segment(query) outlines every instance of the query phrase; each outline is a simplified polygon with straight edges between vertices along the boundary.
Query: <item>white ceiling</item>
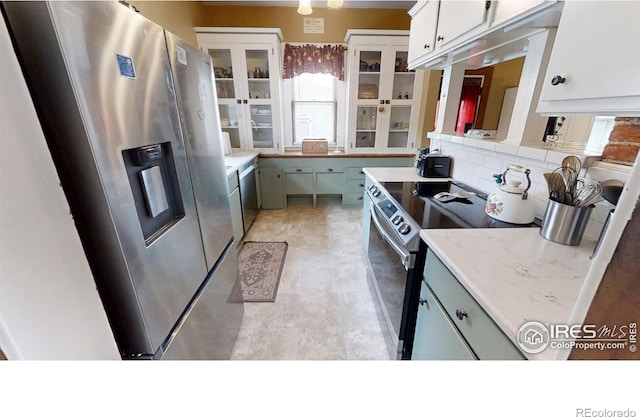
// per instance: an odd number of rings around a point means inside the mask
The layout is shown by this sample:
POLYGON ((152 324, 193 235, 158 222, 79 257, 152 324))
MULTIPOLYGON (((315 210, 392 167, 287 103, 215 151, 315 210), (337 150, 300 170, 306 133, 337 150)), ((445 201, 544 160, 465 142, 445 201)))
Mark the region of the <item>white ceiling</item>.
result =
MULTIPOLYGON (((403 9, 408 10, 416 4, 416 1, 408 1, 392 0, 382 1, 360 0, 345 0, 342 8, 363 8, 396 9, 403 9)), ((237 0, 233 1, 223 0, 207 0, 202 2, 206 5, 262 6, 270 6, 293 7, 297 7, 298 0, 259 1, 253 0, 237 0)), ((326 8, 326 0, 311 0, 312 7, 322 8, 326 8)))

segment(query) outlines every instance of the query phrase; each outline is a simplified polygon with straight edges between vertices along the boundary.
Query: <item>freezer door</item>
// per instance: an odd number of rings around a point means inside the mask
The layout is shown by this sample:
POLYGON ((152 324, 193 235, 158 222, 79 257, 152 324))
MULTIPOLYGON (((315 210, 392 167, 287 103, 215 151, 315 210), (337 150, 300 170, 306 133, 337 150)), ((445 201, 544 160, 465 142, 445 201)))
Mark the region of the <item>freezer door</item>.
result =
POLYGON ((182 134, 163 29, 118 2, 54 2, 10 2, 3 4, 45 133, 101 296, 122 355, 126 357, 156 354, 208 274, 182 134), (152 227, 145 237, 142 223, 150 223, 152 227))
POLYGON ((233 236, 229 198, 229 194, 216 95, 214 93, 212 64, 210 56, 170 33, 165 31, 183 132, 191 175, 208 269, 212 268, 233 236))
POLYGON ((174 333, 174 338, 170 341, 162 359, 201 359, 206 360, 229 359, 231 355, 241 324, 244 310, 241 289, 238 282, 237 252, 234 245, 230 243, 224 256, 216 267, 202 291, 197 298, 192 309, 174 333))

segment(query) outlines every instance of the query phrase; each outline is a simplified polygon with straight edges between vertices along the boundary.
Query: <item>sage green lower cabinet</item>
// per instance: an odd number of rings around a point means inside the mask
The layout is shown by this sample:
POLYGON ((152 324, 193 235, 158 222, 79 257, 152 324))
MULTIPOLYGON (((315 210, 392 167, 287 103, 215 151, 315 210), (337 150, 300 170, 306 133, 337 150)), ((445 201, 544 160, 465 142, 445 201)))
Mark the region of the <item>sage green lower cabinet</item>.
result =
POLYGON ((365 182, 365 175, 362 167, 348 167, 346 174, 346 186, 344 200, 344 205, 362 205, 364 200, 365 182))
POLYGON ((426 296, 431 293, 433 300, 445 315, 452 327, 445 331, 447 327, 442 324, 439 329, 444 333, 436 332, 426 325, 420 323, 420 315, 423 315, 422 322, 428 319, 424 315, 429 312, 424 306, 419 306, 418 321, 416 328, 415 340, 421 340, 416 347, 414 343, 412 358, 427 357, 430 352, 438 352, 442 350, 453 349, 452 340, 461 338, 477 358, 494 360, 505 359, 526 359, 523 355, 484 310, 467 291, 457 279, 431 250, 428 250, 425 263, 423 284, 430 292, 426 296))
POLYGON ((412 360, 472 360, 476 357, 456 328, 449 317, 436 300, 426 283, 421 282, 420 303, 418 311, 412 356, 412 360))
POLYGON ((232 221, 232 225, 234 240, 237 247, 244 235, 243 221, 241 201, 239 190, 237 172, 234 172, 228 176, 228 181, 230 193, 229 196, 232 221))
POLYGON ((261 201, 263 209, 285 209, 284 179, 284 173, 282 168, 276 167, 272 167, 261 165, 260 170, 260 177, 261 201))
POLYGON ((375 157, 354 157, 346 156, 324 157, 260 157, 262 200, 262 209, 274 209, 286 207, 289 198, 302 197, 309 200, 315 207, 319 198, 341 202, 343 206, 362 206, 364 199, 364 191, 365 175, 362 167, 405 167, 413 165, 413 155, 405 156, 375 157), (268 183, 275 180, 272 176, 267 175, 268 169, 281 169, 284 176, 283 186, 280 198, 270 201, 267 192, 274 194, 277 190, 268 183))
POLYGON ((259 211, 262 208, 261 185, 261 173, 259 163, 259 159, 257 156, 255 159, 254 157, 255 175, 256 181, 257 201, 257 205, 259 211))

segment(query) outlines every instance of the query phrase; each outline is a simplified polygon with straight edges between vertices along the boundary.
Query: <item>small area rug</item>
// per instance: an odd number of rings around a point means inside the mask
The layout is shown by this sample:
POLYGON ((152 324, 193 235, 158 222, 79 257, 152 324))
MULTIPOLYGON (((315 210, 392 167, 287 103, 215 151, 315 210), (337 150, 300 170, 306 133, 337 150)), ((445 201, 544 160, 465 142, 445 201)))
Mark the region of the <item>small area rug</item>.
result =
POLYGON ((287 242, 258 242, 249 241, 244 242, 238 255, 238 259, 240 279, 244 302, 271 302, 275 301, 278 287, 283 267, 288 246, 287 242))

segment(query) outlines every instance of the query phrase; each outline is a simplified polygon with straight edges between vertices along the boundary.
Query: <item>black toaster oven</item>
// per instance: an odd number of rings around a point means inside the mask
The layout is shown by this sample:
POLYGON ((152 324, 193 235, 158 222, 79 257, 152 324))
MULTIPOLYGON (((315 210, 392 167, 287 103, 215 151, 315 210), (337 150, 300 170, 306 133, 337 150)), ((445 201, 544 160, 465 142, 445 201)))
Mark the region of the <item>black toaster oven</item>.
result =
POLYGON ((417 174, 422 177, 433 178, 446 178, 450 177, 451 171, 451 164, 452 160, 450 156, 436 155, 430 154, 432 155, 422 155, 418 157, 417 164, 417 174))

